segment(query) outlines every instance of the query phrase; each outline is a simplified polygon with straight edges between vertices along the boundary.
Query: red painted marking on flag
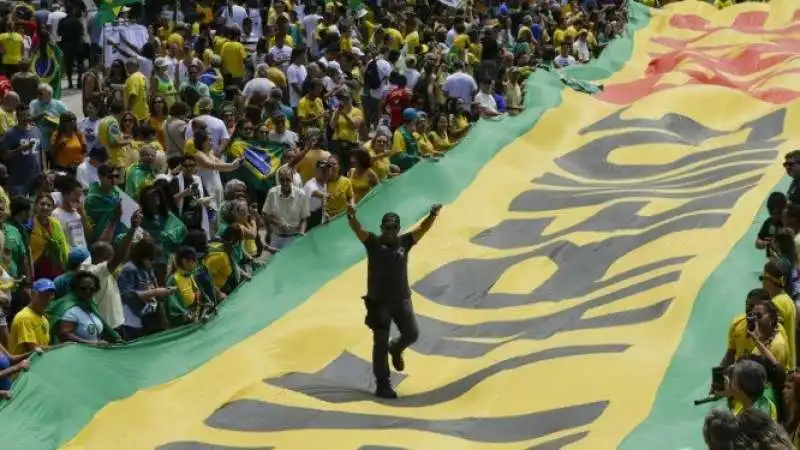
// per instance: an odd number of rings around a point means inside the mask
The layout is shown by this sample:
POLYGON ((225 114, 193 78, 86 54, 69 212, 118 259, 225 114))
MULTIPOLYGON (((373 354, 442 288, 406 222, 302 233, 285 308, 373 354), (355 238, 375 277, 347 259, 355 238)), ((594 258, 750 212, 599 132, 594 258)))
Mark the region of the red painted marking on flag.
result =
POLYGON ((712 26, 711 22, 697 15, 689 14, 677 14, 670 17, 670 26, 679 29, 700 32, 689 39, 679 39, 661 36, 651 38, 651 42, 664 46, 669 50, 649 55, 650 59, 641 79, 613 85, 607 85, 598 97, 606 101, 618 104, 626 104, 655 92, 676 87, 673 83, 660 83, 667 74, 674 72, 682 73, 688 77, 686 84, 714 85, 744 92, 756 98, 773 103, 784 103, 800 97, 800 91, 784 88, 757 89, 776 77, 789 74, 800 74, 800 69, 789 67, 782 70, 780 67, 800 58, 800 38, 792 35, 800 32, 800 8, 793 15, 795 22, 778 29, 771 30, 763 29, 770 15, 760 11, 739 13, 730 26, 712 26), (761 42, 748 45, 735 44, 691 45, 708 39, 714 32, 728 32, 733 31, 749 35, 764 36, 761 42), (727 51, 733 56, 716 56, 721 52, 727 51), (750 77, 744 81, 733 77, 750 77), (698 70, 698 66, 707 70, 698 70))

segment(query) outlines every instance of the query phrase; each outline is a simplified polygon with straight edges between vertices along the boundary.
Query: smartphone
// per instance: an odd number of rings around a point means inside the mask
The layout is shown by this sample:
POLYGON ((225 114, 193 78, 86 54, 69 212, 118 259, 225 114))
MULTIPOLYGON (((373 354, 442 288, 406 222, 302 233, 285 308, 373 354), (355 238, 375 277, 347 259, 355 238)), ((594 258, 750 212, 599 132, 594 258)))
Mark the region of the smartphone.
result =
POLYGON ((747 323, 747 327, 748 331, 753 332, 755 331, 756 327, 756 320, 755 316, 751 315, 746 316, 747 323))
POLYGON ((725 369, 722 367, 712 367, 712 387, 715 392, 719 391, 723 391, 725 388, 725 369))

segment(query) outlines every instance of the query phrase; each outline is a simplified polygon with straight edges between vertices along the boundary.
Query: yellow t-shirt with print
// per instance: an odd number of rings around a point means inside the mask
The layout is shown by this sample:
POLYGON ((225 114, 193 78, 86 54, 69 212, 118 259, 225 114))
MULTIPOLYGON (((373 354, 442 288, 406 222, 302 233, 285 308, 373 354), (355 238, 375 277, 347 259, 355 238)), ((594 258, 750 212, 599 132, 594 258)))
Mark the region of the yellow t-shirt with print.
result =
POLYGON ((45 347, 50 344, 49 324, 48 319, 44 316, 36 313, 28 307, 25 307, 16 315, 11 326, 8 351, 12 354, 21 354, 26 352, 24 344, 33 344, 34 346, 45 347))
MULTIPOLYGON (((343 117, 344 113, 342 111, 338 117, 335 126, 333 137, 334 140, 340 140, 352 143, 358 143, 359 139, 359 130, 355 128, 343 117)), ((347 115, 353 121, 363 121, 363 113, 360 109, 353 107, 347 115)))
MULTIPOLYGON (((735 354, 734 359, 736 361, 749 354, 760 354, 752 338, 747 335, 747 322, 745 314, 740 314, 733 319, 729 328, 728 335, 728 349, 734 350, 735 354)), ((784 327, 779 324, 776 335, 770 343, 769 348, 779 363, 785 368, 790 368, 791 360, 789 353, 788 339, 784 327)))
POLYGON ((340 176, 336 181, 329 181, 327 184, 327 190, 329 197, 325 205, 326 212, 331 217, 339 214, 345 211, 347 205, 353 197, 354 193, 353 192, 352 183, 350 179, 344 176, 340 176))
POLYGON ((319 120, 313 123, 302 126, 301 132, 305 132, 306 129, 310 127, 316 127, 324 131, 324 105, 322 99, 318 97, 313 100, 306 96, 303 96, 299 101, 297 110, 298 118, 302 120, 307 120, 313 117, 320 117, 319 120))
POLYGON ((198 286, 195 280, 190 273, 185 273, 177 270, 174 275, 175 282, 178 289, 178 294, 183 306, 188 307, 193 305, 198 299, 200 291, 198 286))
POLYGON ((125 101, 128 108, 136 118, 137 120, 142 121, 146 120, 150 116, 148 101, 148 82, 146 77, 140 72, 136 72, 128 76, 124 86, 125 101), (133 97, 132 102, 129 98, 133 97))
POLYGON ((228 41, 223 45, 220 51, 220 56, 222 63, 223 72, 228 74, 233 77, 240 78, 244 76, 245 70, 246 49, 241 42, 228 41))
POLYGON ((368 151, 373 160, 371 168, 377 175, 379 179, 387 178, 390 172, 390 162, 388 157, 384 157, 375 159, 376 153, 372 147, 372 143, 371 141, 364 144, 364 149, 368 151))
POLYGON ((24 38, 20 33, 14 32, 0 33, 0 45, 3 48, 2 63, 10 65, 18 65, 23 57, 24 49, 24 38))

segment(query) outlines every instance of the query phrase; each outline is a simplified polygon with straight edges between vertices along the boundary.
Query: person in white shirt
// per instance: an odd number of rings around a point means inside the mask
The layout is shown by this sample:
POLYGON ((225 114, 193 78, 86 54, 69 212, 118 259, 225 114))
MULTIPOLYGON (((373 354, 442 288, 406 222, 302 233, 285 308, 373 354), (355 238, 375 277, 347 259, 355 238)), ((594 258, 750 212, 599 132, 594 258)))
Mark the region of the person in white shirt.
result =
POLYGON ((317 41, 316 30, 319 22, 323 20, 322 16, 316 13, 317 6, 313 3, 310 3, 305 6, 305 16, 301 19, 302 28, 305 34, 305 41, 311 53, 312 57, 318 56, 319 52, 319 45, 317 41))
POLYGON ((492 94, 492 87, 493 83, 492 79, 487 77, 481 81, 480 88, 480 92, 477 93, 474 98, 474 103, 477 109, 477 112, 483 117, 493 117, 499 115, 497 108, 497 104, 492 94))
POLYGON ((464 65, 463 61, 456 61, 452 64, 455 71, 447 77, 443 86, 444 93, 450 98, 463 100, 462 107, 466 112, 470 112, 473 98, 478 91, 478 87, 474 78, 470 75, 464 72, 464 65))
POLYGON ((286 35, 275 35, 275 44, 269 49, 269 53, 272 57, 275 65, 277 65, 286 74, 292 58, 293 49, 286 44, 285 41, 286 35))
POLYGON ((313 178, 309 179, 303 188, 304 193, 308 196, 310 214, 307 223, 307 232, 325 221, 325 203, 328 197, 327 188, 327 182, 329 169, 329 165, 326 160, 318 160, 315 166, 315 174, 313 178))
MULTIPOLYGON (((369 95, 364 97, 364 113, 368 125, 373 125, 378 123, 381 113, 380 108, 380 104, 386 92, 386 88, 389 84, 389 79, 393 69, 393 62, 391 62, 391 57, 394 57, 394 63, 399 54, 395 51, 388 60, 381 55, 377 56, 374 61, 375 66, 379 83, 377 87, 369 86, 369 95)), ((366 69, 369 70, 371 62, 367 64, 366 69)))
POLYGON ((99 137, 98 133, 99 129, 100 117, 98 116, 100 104, 95 100, 91 100, 84 103, 84 108, 86 115, 78 124, 78 130, 82 132, 86 143, 87 151, 100 146, 99 137))
MULTIPOLYGON (((205 123, 207 131, 209 135, 211 149, 214 154, 219 156, 223 149, 226 147, 230 137, 227 126, 222 120, 217 117, 212 115, 213 103, 211 99, 205 97, 198 100, 197 107, 200 114, 191 121, 201 121, 205 123)), ((186 126, 185 136, 187 141, 191 139, 193 135, 193 126, 186 126)))
POLYGON ((293 148, 297 146, 299 141, 299 136, 293 131, 286 128, 286 118, 284 113, 277 109, 272 115, 272 122, 274 125, 275 129, 269 133, 268 138, 270 142, 280 143, 293 148))
POLYGON ((287 69, 286 73, 289 86, 289 102, 291 107, 296 109, 303 92, 303 84, 308 74, 307 70, 305 66, 306 60, 306 54, 305 49, 299 47, 292 50, 291 57, 291 63, 287 69))
POLYGON ((255 93, 259 93, 263 95, 263 97, 268 98, 273 90, 277 87, 272 81, 267 78, 267 75, 269 67, 267 64, 261 64, 256 67, 256 76, 247 82, 244 87, 242 94, 245 99, 251 98, 255 93))
POLYGON ((581 30, 576 40, 573 44, 572 48, 574 53, 577 57, 577 62, 585 63, 589 61, 591 57, 590 51, 588 46, 587 37, 587 30, 581 30))
POLYGON ((58 8, 58 9, 50 13, 47 17, 47 24, 50 30, 50 36, 51 42, 60 42, 60 37, 58 33, 58 26, 59 22, 67 16, 66 12, 62 8, 58 8))
POLYGON ((83 194, 83 186, 74 178, 70 177, 66 177, 59 182, 62 199, 61 204, 52 212, 52 216, 56 218, 59 222, 66 235, 67 240, 71 247, 77 247, 88 248, 88 241, 86 237, 86 230, 88 229, 91 235, 91 222, 83 211, 83 206, 82 200, 83 194))
POLYGON ((416 58, 413 56, 409 56, 406 60, 406 67, 404 71, 404 74, 406 78, 406 85, 409 89, 413 91, 418 81, 420 76, 420 72, 416 68, 416 58))
POLYGON ((553 61, 555 68, 564 68, 576 64, 576 60, 573 56, 569 54, 570 49, 570 45, 567 43, 563 43, 559 55, 556 56, 553 61))
POLYGON ((283 249, 297 237, 304 234, 306 230, 307 220, 310 214, 308 196, 292 183, 293 177, 292 170, 286 166, 278 170, 279 185, 270 189, 262 209, 264 215, 272 230, 270 246, 277 249, 283 249))
POLYGON ((92 184, 100 182, 97 167, 108 160, 108 153, 104 147, 96 147, 89 150, 87 157, 77 168, 76 173, 76 177, 78 181, 84 189, 88 189, 92 184))
POLYGON ((243 25, 244 19, 248 17, 248 13, 246 9, 239 4, 235 4, 230 0, 227 6, 223 7, 219 16, 225 20, 225 25, 229 27, 235 24, 241 28, 243 25))
MULTIPOLYGON (((115 274, 118 268, 125 262, 135 235, 141 223, 142 215, 140 211, 136 211, 131 217, 129 229, 122 241, 120 248, 116 252, 110 243, 104 240, 94 243, 91 249, 91 264, 85 269, 98 277, 100 283, 98 292, 94 295, 100 315, 110 327, 116 329, 125 323, 124 310, 115 274)), ((110 239, 113 238, 113 232, 116 222, 111 222, 108 228, 110 239)))

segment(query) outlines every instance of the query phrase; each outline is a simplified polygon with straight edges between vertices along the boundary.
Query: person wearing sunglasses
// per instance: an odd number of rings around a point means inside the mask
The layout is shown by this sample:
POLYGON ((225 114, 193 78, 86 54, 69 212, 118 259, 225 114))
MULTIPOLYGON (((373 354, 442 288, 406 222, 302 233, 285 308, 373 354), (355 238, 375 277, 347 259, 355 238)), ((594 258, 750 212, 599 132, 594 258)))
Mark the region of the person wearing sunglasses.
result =
POLYGON ((87 271, 77 271, 72 280, 69 294, 50 303, 45 314, 49 319, 51 330, 51 343, 73 342, 95 346, 102 345, 112 342, 121 342, 122 340, 118 333, 104 321, 97 308, 94 298, 100 287, 100 282, 97 276, 87 271))
POLYGON ((791 203, 800 205, 800 150, 793 150, 785 155, 783 165, 787 174, 792 180, 792 181, 787 191, 787 199, 791 203))
POLYGON ((84 203, 84 210, 94 225, 91 232, 90 243, 99 240, 101 236, 105 234, 108 227, 114 227, 109 233, 112 237, 127 231, 127 227, 120 222, 121 212, 121 198, 122 190, 117 186, 120 179, 120 168, 107 164, 101 164, 96 168, 100 182, 91 185, 86 195, 84 203))
POLYGON ((367 310, 365 323, 372 330, 373 338, 372 365, 377 387, 375 393, 377 397, 390 399, 398 397, 390 382, 389 355, 395 369, 400 372, 405 371, 404 350, 414 343, 420 335, 411 300, 411 292, 408 280, 408 255, 410 250, 432 227, 441 209, 441 204, 433 204, 428 215, 418 227, 409 232, 401 234, 400 217, 394 212, 385 213, 381 221, 379 235, 366 231, 357 218, 355 207, 348 203, 347 212, 349 226, 365 247, 367 254, 367 293, 363 298, 367 310), (400 336, 390 341, 390 329, 393 321, 400 332, 400 336))

